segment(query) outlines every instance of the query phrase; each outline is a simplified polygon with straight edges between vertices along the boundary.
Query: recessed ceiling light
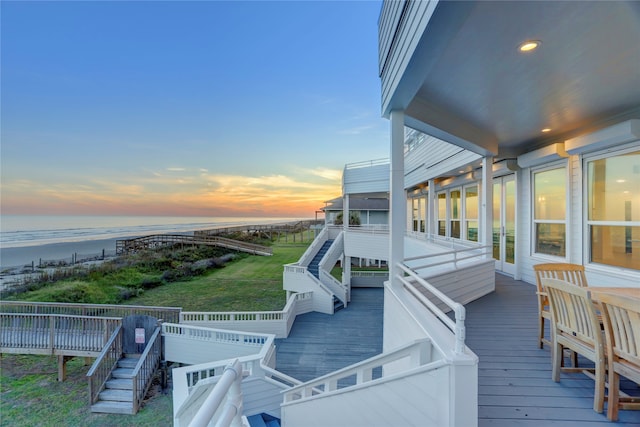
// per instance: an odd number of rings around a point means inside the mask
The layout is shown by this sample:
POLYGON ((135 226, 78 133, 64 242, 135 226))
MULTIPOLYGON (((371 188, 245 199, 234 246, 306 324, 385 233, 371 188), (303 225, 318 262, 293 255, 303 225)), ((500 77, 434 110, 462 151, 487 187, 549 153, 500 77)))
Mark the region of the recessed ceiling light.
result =
POLYGON ((460 172, 461 174, 465 172, 464 170, 459 170, 459 174, 460 172))
POLYGON ((528 52, 534 50, 540 46, 541 42, 537 40, 527 40, 522 43, 518 46, 518 50, 522 52, 528 52))
POLYGON ((551 130, 551 128, 545 128, 541 130, 541 132, 546 133, 546 132, 550 132, 551 130))

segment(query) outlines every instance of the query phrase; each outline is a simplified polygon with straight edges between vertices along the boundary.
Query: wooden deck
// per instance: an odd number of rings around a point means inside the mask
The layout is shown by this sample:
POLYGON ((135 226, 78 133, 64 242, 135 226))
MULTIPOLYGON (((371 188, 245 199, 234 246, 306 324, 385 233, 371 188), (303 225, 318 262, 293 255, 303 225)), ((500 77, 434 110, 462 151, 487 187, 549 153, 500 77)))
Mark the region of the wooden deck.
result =
POLYGON ((347 308, 338 311, 333 315, 313 312, 297 316, 288 338, 276 340, 276 369, 301 381, 308 381, 379 354, 382 350, 383 316, 383 288, 358 288, 352 290, 352 299, 347 308))
MULTIPOLYGON (((582 374, 563 374, 559 383, 551 381, 551 361, 549 349, 538 349, 536 342, 536 327, 537 305, 535 298, 535 286, 497 274, 495 292, 467 305, 467 344, 479 357, 479 427, 508 426, 533 426, 582 427, 612 426, 605 415, 593 412, 594 381, 582 374)), ((277 341, 277 369, 302 381, 306 381, 378 354, 382 349, 383 290, 373 288, 357 288, 352 290, 352 300, 347 309, 339 311, 333 316, 316 313, 305 314, 297 318, 289 338, 277 341)), ((620 419, 617 425, 640 426, 640 411, 620 411, 620 419)), ((631 395, 640 395, 640 387, 626 380, 622 386, 631 395)), ((581 365, 588 366, 588 362, 581 360, 581 365)))

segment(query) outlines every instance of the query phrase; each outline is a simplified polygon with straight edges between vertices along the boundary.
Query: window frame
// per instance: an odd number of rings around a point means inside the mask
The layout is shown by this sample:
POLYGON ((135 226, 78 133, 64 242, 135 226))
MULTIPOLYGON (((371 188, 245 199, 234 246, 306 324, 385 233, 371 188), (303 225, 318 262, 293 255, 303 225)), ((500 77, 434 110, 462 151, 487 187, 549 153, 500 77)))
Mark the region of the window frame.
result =
POLYGON ((640 152, 640 142, 624 148, 600 150, 596 152, 585 154, 581 156, 580 163, 582 170, 582 191, 583 227, 582 231, 583 249, 583 265, 609 271, 613 270, 636 273, 640 270, 621 266, 592 261, 591 232, 591 226, 623 226, 640 227, 640 221, 599 220, 589 220, 589 163, 599 160, 617 157, 632 153, 640 152))
POLYGON ((571 205, 571 180, 570 164, 568 159, 557 162, 554 162, 537 167, 530 168, 530 216, 531 220, 530 235, 530 255, 534 257, 545 258, 558 261, 567 261, 571 250, 570 231, 571 205), (563 169, 565 181, 564 186, 565 192, 564 196, 565 200, 565 211, 564 220, 542 220, 536 219, 536 195, 535 178, 536 174, 559 169, 563 169), (538 239, 537 230, 538 224, 560 224, 564 225, 564 255, 558 255, 536 251, 538 239))

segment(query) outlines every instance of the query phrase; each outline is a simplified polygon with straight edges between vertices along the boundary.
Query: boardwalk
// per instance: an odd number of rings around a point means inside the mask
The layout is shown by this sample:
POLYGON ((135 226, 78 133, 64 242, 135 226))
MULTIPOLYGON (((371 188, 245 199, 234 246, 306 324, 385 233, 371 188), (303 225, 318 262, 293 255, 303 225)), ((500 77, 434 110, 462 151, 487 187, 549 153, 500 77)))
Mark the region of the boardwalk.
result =
MULTIPOLYGON (((560 384, 551 381, 551 362, 549 348, 539 350, 536 344, 536 325, 537 307, 535 297, 535 286, 497 274, 495 292, 467 305, 467 344, 479 357, 479 427, 522 426, 593 427, 617 425, 640 426, 640 411, 620 411, 620 421, 616 424, 609 423, 605 414, 597 414, 592 410, 594 382, 583 374, 562 374, 560 384)), ((377 354, 382 350, 382 307, 383 293, 381 289, 355 289, 352 294, 352 302, 347 309, 330 316, 313 312, 298 317, 288 339, 277 341, 277 369, 298 379, 306 381, 377 354)), ((640 394, 640 387, 628 381, 623 386, 632 394, 640 394)), ((580 361, 585 367, 589 362, 580 361)))

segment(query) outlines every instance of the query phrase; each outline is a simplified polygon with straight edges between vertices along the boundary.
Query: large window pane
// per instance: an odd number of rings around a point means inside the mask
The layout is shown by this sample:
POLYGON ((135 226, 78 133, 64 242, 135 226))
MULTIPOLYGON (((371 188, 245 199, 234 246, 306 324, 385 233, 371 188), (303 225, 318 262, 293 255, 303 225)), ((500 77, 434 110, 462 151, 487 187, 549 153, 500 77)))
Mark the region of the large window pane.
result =
POLYGON ((566 173, 564 168, 563 168, 534 173, 534 186, 535 190, 534 205, 534 218, 540 220, 560 220, 564 221, 566 217, 566 173))
POLYGON ((588 225, 590 249, 590 261, 619 267, 640 270, 640 151, 619 155, 587 162, 587 193, 588 225))
POLYGON ((640 226, 590 226, 591 243, 591 260, 592 262, 632 269, 640 270, 640 226))
POLYGON ((640 152, 636 152, 625 155, 592 161, 588 163, 588 219, 596 221, 640 221, 640 152))
POLYGON ((464 211, 465 215, 464 216, 466 223, 466 234, 465 238, 468 240, 478 242, 478 186, 472 186, 470 187, 466 187, 464 191, 465 205, 464 211))
POLYGON ((442 236, 446 236, 446 193, 439 193, 438 196, 438 234, 442 236))

